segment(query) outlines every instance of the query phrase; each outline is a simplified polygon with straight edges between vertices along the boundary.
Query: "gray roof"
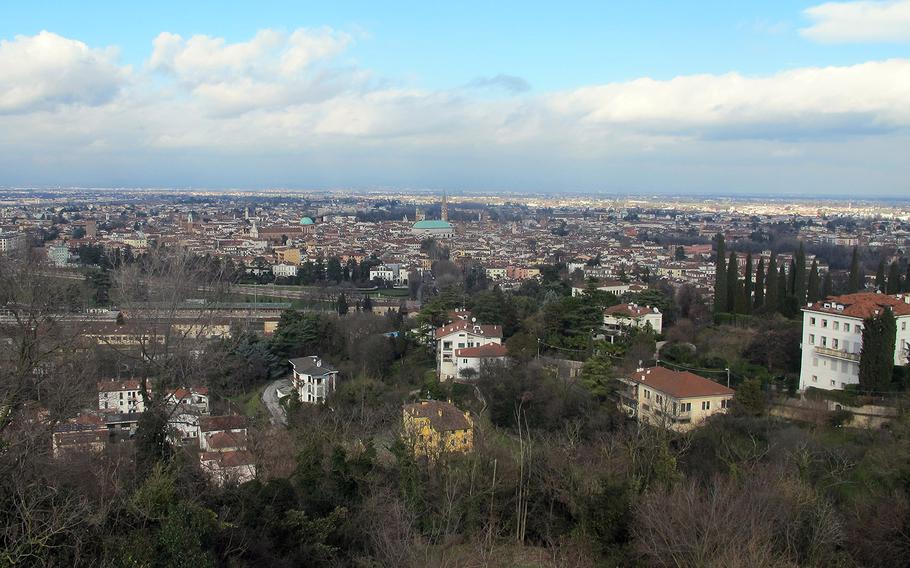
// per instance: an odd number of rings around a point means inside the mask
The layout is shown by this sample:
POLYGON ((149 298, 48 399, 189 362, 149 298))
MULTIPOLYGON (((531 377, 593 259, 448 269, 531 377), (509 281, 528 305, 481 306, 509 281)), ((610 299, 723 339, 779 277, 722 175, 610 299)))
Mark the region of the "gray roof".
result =
POLYGON ((321 359, 316 356, 307 356, 305 357, 291 359, 290 362, 297 373, 311 375, 325 375, 331 373, 337 372, 339 371, 323 361, 320 366, 317 366, 317 362, 321 359))

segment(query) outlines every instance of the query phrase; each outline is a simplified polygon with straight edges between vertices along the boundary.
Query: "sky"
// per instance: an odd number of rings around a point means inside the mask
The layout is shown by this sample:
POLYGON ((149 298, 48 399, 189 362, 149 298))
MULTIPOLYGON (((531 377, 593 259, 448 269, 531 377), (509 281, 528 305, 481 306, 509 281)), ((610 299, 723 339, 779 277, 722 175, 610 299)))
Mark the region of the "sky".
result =
POLYGON ((156 1, 141 9, 136 2, 6 2, 0 18, 0 186, 184 187, 566 192, 901 197, 910 193, 910 0, 841 2, 750 1, 449 2, 156 1))

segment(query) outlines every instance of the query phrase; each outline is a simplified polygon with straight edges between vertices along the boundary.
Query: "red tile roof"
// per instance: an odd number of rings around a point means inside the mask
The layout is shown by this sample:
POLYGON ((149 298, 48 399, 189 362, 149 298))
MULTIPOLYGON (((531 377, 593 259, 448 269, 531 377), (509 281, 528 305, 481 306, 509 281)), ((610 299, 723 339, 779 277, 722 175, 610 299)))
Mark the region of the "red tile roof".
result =
POLYGON ((228 448, 246 448, 246 437, 245 433, 216 432, 207 436, 207 445, 214 450, 220 450, 228 448))
POLYGON ((455 353, 457 357, 474 358, 492 358, 505 357, 508 353, 507 349, 504 345, 493 343, 475 347, 456 349, 455 353))
POLYGON ((445 325, 435 330, 435 337, 438 339, 460 331, 464 331, 476 335, 482 335, 490 337, 502 337, 502 328, 498 325, 481 325, 466 321, 461 321, 445 325))
POLYGON ((200 431, 205 432, 224 430, 242 429, 247 427, 247 417, 239 415, 228 415, 224 416, 212 416, 200 417, 199 424, 200 431))
POLYGON ((675 371, 661 367, 653 367, 633 373, 632 380, 678 399, 722 395, 733 395, 735 391, 714 381, 686 371, 675 371))
POLYGON ((200 454, 200 462, 214 462, 219 467, 234 467, 251 465, 255 463, 255 458, 253 454, 246 450, 235 450, 237 451, 219 452, 204 452, 200 454))
POLYGON ((104 381, 98 382, 98 392, 104 392, 133 391, 139 390, 140 386, 140 380, 117 380, 115 381, 104 381))
POLYGON ((627 304, 619 304, 605 309, 603 313, 606 315, 617 315, 629 317, 641 317, 654 311, 652 308, 640 306, 633 304, 625 303, 627 304))
POLYGON ((806 311, 826 313, 864 319, 871 316, 887 307, 891 308, 895 316, 903 316, 910 315, 910 294, 902 294, 890 295, 866 292, 857 293, 838 296, 831 296, 823 300, 819 301, 804 309, 806 311), (844 309, 837 309, 836 305, 842 305, 844 309))

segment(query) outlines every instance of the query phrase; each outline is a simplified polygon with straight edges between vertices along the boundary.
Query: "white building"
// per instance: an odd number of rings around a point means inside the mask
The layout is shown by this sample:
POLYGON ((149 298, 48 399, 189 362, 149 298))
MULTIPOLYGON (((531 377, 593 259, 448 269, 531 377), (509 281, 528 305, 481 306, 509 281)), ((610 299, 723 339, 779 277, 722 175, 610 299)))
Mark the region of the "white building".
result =
POLYGON ((437 372, 439 379, 443 381, 458 377, 459 368, 456 359, 456 350, 478 347, 491 344, 502 344, 502 327, 497 325, 481 325, 473 321, 460 320, 436 329, 435 334, 437 345, 437 372))
POLYGON ((275 277, 296 277, 298 273, 298 269, 297 265, 281 263, 272 266, 272 272, 275 277))
POLYGON ((603 325, 605 333, 612 336, 621 335, 631 328, 645 328, 649 326, 657 334, 662 333, 662 314, 656 307, 640 306, 631 302, 609 307, 603 311, 603 325))
POLYGON ((467 374, 474 374, 479 373, 482 365, 492 363, 504 363, 507 359, 508 353, 507 349, 504 345, 497 343, 487 343, 489 344, 479 346, 456 349, 454 361, 456 370, 455 377, 465 378, 467 374))
POLYGON ((290 360, 293 370, 292 383, 300 402, 316 404, 323 403, 334 392, 339 371, 323 363, 319 356, 307 356, 290 360))
POLYGON ((122 380, 102 381, 98 383, 98 408, 103 411, 120 413, 141 412, 145 411, 144 402, 140 390, 140 380, 129 379, 131 380, 122 380))
POLYGON ((894 365, 906 365, 910 346, 910 294, 889 295, 864 292, 831 297, 803 308, 802 354, 799 389, 804 390, 810 387, 829 390, 840 389, 859 382, 859 364, 862 345, 863 320, 890 307, 897 320, 897 334, 894 356, 894 365))
POLYGON ((55 244, 47 247, 46 250, 47 258, 50 264, 56 267, 65 267, 69 265, 71 260, 71 253, 67 245, 63 244, 55 244))
POLYGON ((389 282, 396 286, 407 286, 409 279, 409 271, 398 264, 383 264, 370 269, 369 276, 370 280, 378 278, 386 282, 389 282))
MULTIPOLYGON (((614 295, 619 296, 631 290, 631 284, 616 280, 607 280, 599 283, 595 286, 596 290, 616 294, 614 295)), ((572 296, 575 297, 583 294, 588 290, 587 286, 578 287, 573 285, 572 290, 572 296)))
POLYGON ((25 245, 25 236, 21 233, 0 231, 0 254, 8 254, 23 249, 25 245))

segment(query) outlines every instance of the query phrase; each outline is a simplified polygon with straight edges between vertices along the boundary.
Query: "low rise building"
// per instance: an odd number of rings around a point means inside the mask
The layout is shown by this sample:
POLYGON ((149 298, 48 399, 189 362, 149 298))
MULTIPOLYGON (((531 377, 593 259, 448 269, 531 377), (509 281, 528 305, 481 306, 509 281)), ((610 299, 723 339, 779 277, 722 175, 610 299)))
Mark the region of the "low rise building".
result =
POLYGON ((305 403, 317 404, 324 403, 329 396, 334 392, 339 371, 324 363, 319 356, 307 356, 289 360, 292 367, 292 383, 300 402, 305 403))
POLYGON ((459 320, 436 329, 435 338, 437 345, 437 375, 441 381, 449 380, 457 377, 459 369, 456 357, 456 350, 478 347, 491 344, 502 344, 502 327, 497 325, 482 325, 472 321, 459 320))
POLYGON ((403 407, 403 428, 405 439, 413 451, 415 456, 435 459, 446 453, 466 453, 473 450, 473 421, 469 413, 461 411, 451 403, 436 401, 423 401, 413 404, 408 404, 403 407))
POLYGON ((479 373, 483 365, 487 364, 506 363, 508 356, 508 352, 506 346, 498 343, 488 343, 488 344, 472 347, 468 347, 455 350, 454 364, 456 369, 455 376, 463 379, 475 376, 479 373))
POLYGON ((704 377, 685 371, 675 371, 661 367, 652 367, 645 369, 639 369, 629 378, 619 379, 625 386, 618 392, 620 399, 620 407, 630 415, 640 421, 656 426, 682 432, 697 427, 709 417, 718 413, 726 413, 731 405, 735 391, 730 388, 704 377))
POLYGON ((100 411, 121 413, 142 412, 146 409, 140 389, 141 385, 139 380, 133 379, 126 380, 116 380, 102 381, 98 383, 98 407, 100 411))
POLYGON ((603 327, 606 334, 612 336, 621 335, 625 333, 631 328, 645 329, 649 327, 657 334, 662 333, 662 314, 656 307, 640 306, 634 303, 626 303, 606 308, 603 313, 603 327))

